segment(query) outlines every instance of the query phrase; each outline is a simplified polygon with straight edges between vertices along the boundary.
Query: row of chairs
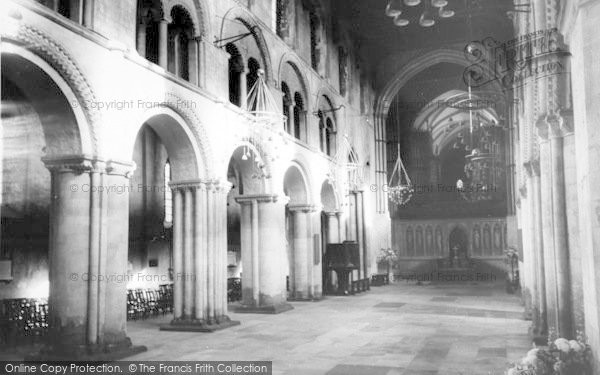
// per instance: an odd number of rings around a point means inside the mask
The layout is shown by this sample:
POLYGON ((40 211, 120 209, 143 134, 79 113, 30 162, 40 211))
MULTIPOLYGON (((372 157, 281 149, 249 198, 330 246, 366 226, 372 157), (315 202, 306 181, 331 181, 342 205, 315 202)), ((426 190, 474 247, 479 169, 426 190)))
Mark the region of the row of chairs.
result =
POLYGON ((0 342, 7 343, 12 340, 21 340, 28 337, 34 337, 43 336, 48 333, 48 302, 44 299, 6 299, 0 301, 0 342))
POLYGON ((129 289, 127 295, 127 320, 135 320, 146 319, 153 316, 164 315, 173 311, 173 288, 172 284, 159 285, 159 289, 129 289))

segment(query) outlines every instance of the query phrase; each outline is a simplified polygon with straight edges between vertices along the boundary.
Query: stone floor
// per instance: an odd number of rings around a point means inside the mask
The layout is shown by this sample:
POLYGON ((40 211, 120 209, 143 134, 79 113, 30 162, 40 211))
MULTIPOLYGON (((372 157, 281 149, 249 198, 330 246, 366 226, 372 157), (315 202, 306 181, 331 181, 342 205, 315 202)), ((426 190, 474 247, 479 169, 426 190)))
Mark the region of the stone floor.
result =
POLYGON ((329 297, 319 302, 293 303, 294 310, 277 315, 230 314, 232 319, 241 321, 241 325, 219 332, 207 334, 172 332, 158 332, 158 324, 168 321, 168 317, 128 324, 129 335, 135 344, 147 346, 149 351, 128 359, 141 360, 273 360, 274 374, 381 375, 476 375, 503 374, 507 363, 522 358, 531 345, 526 332, 530 323, 522 319, 522 308, 517 297, 506 294, 501 285, 481 284, 412 285, 401 283, 372 289, 368 293, 347 297, 329 297))
MULTIPOLYGON (((319 302, 293 302, 294 310, 277 315, 230 314, 231 318, 241 322, 240 326, 213 333, 166 332, 157 330, 160 324, 169 322, 170 317, 128 323, 128 333, 135 345, 147 345, 148 351, 126 360, 266 360, 273 361, 273 374, 382 375, 490 375, 503 374, 507 363, 521 358, 531 346, 527 334, 529 323, 521 318, 523 310, 516 296, 506 294, 502 285, 482 284, 478 285, 468 284, 420 285, 400 283, 381 287, 373 287, 370 292, 348 297, 329 297, 319 302)), ((0 360, 19 360, 30 348, 0 348, 0 360)))

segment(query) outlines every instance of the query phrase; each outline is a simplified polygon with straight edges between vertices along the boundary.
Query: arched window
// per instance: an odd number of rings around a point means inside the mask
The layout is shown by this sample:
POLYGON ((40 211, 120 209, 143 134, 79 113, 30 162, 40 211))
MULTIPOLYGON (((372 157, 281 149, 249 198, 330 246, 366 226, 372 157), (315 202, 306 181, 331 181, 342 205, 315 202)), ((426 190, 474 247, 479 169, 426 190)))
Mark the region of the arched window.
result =
POLYGON ((277 0, 276 5, 276 31, 277 35, 281 38, 285 38, 289 37, 288 9, 289 3, 290 0, 277 0))
POLYGON ((312 68, 318 71, 320 66, 321 58, 320 54, 319 45, 321 40, 320 33, 320 21, 317 15, 314 11, 310 11, 310 35, 311 57, 311 64, 312 68))
POLYGON ((283 94, 283 101, 282 105, 283 109, 283 113, 286 117, 285 131, 288 133, 291 133, 292 126, 291 125, 293 120, 291 117, 291 112, 290 108, 294 105, 293 104, 290 91, 288 85, 283 81, 281 85, 283 94))
POLYGON ((241 107, 241 76, 244 71, 244 64, 243 59, 236 46, 229 42, 226 46, 226 51, 230 54, 229 65, 229 99, 231 103, 241 107))
POLYGON ((322 152, 325 152, 325 121, 324 116, 321 110, 318 111, 319 125, 319 147, 322 152))
MULTIPOLYGON (((247 93, 250 93, 252 88, 253 88, 256 83, 258 79, 258 72, 260 69, 260 65, 256 59, 254 58, 249 58, 248 62, 247 85, 247 93)), ((248 108, 251 111, 256 109, 254 108, 248 108)))
POLYGON ((137 17, 137 46, 138 54, 144 57, 149 61, 159 65, 159 24, 163 17, 160 1, 154 0, 138 0, 137 17))
POLYGON ((339 91, 342 96, 345 96, 347 92, 347 88, 349 72, 348 61, 348 52, 344 47, 340 46, 338 50, 339 68, 339 91))
POLYGON ((303 99, 300 93, 296 92, 294 96, 294 135, 298 140, 303 138, 304 117, 305 115, 304 110, 303 99))
POLYGON ((168 228, 172 227, 173 217, 173 213, 172 192, 169 184, 171 180, 171 167, 168 159, 164 166, 164 226, 168 228))
POLYGON ((174 6, 171 12, 172 23, 168 27, 169 40, 168 59, 168 71, 186 80, 190 80, 190 68, 191 64, 190 57, 194 55, 190 53, 190 40, 192 42, 194 26, 190 16, 186 10, 179 6, 174 6))
POLYGON ((330 156, 334 156, 335 152, 335 133, 333 125, 331 118, 327 118, 325 128, 325 153, 330 156))

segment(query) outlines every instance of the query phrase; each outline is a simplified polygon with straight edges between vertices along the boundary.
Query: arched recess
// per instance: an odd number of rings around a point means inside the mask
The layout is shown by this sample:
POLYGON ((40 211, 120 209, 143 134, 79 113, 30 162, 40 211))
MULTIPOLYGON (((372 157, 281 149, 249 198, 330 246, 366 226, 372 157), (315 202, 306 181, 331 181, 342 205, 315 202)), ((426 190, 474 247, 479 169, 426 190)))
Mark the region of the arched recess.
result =
POLYGON ((96 155, 99 151, 99 137, 97 128, 101 121, 101 116, 98 110, 92 104, 98 102, 90 86, 75 61, 66 51, 64 47, 34 27, 22 24, 14 34, 2 34, 2 53, 18 56, 33 63, 49 76, 64 94, 68 101, 77 121, 78 130, 81 144, 81 152, 90 155, 96 155))
POLYGON ((304 64, 295 53, 287 52, 282 57, 279 63, 278 70, 278 82, 286 82, 290 85, 293 85, 292 82, 288 82, 286 68, 290 68, 295 74, 299 86, 296 90, 301 89, 301 95, 305 98, 306 107, 305 109, 310 112, 312 108, 312 104, 310 100, 308 100, 310 93, 310 87, 306 76, 300 68, 304 64))
POLYGON ((294 160, 284 175, 283 186, 284 194, 290 199, 286 209, 286 226, 288 275, 289 279, 288 298, 295 300, 308 300, 321 297, 321 272, 320 268, 321 260, 320 251, 317 255, 315 250, 320 245, 313 243, 312 213, 316 211, 313 205, 309 205, 311 194, 309 182, 304 167, 294 160))
MULTIPOLYGON (((466 68, 474 64, 467 59, 463 50, 447 49, 438 49, 425 52, 406 63, 402 67, 388 82, 378 96, 375 106, 375 118, 376 170, 379 171, 376 176, 376 183, 382 186, 387 183, 386 124, 390 109, 394 99, 400 90, 409 80, 425 70, 441 63, 449 63, 458 65, 466 68)), ((388 206, 387 197, 384 191, 380 190, 377 192, 376 207, 377 211, 381 213, 387 212, 388 206)), ((495 81, 490 84, 490 91, 498 94, 503 92, 502 86, 499 82, 495 81)), ((494 72, 487 66, 482 66, 484 73, 491 77, 495 76, 494 72)))
MULTIPOLYGON (((160 138, 168 153, 171 164, 171 171, 172 181, 186 181, 206 178, 209 176, 209 172, 203 145, 198 140, 192 129, 194 125, 189 125, 185 118, 173 109, 168 106, 154 108, 144 113, 139 123, 140 127, 145 124, 154 130, 160 138)), ((133 140, 134 143, 137 136, 133 140)))
POLYGON ((182 7, 188 11, 192 19, 194 26, 194 32, 195 36, 206 38, 210 37, 212 34, 211 30, 210 13, 209 5, 207 0, 162 0, 166 15, 171 15, 173 7, 178 6, 182 7))
MULTIPOLYGON (((235 24, 240 23, 251 32, 254 40, 257 43, 261 59, 260 64, 265 72, 265 81, 272 83, 274 79, 274 75, 271 58, 268 46, 260 28, 260 24, 256 19, 254 15, 244 8, 238 6, 229 10, 224 16, 221 26, 219 39, 223 40, 228 37, 234 36, 240 34, 239 32, 235 32, 229 35, 228 30, 233 28, 235 30, 235 24)), ((250 56, 243 56, 246 59, 250 56)))
MULTIPOLYGON (((77 355, 87 351, 88 345, 110 356, 111 348, 118 347, 125 352, 133 349, 124 329, 125 309, 106 310, 99 308, 102 297, 110 304, 124 300, 124 294, 113 300, 122 289, 121 285, 109 284, 101 286, 96 278, 83 279, 82 273, 123 274, 127 269, 113 262, 101 263, 100 259, 113 259, 114 253, 122 253, 126 243, 112 224, 118 221, 119 198, 112 195, 101 196, 99 188, 113 184, 123 187, 128 185, 126 176, 130 166, 112 161, 100 160, 97 155, 98 145, 94 126, 99 116, 88 108, 95 102, 94 95, 78 68, 61 47, 36 30, 22 25, 17 34, 3 41, 2 62, 2 149, 10 157, 13 170, 2 160, 2 186, 17 186, 24 195, 13 202, 13 193, 3 194, 2 208, 10 208, 10 219, 2 217, 3 227, 10 221, 21 221, 21 228, 15 233, 21 243, 35 239, 35 250, 42 253, 28 256, 30 260, 48 258, 47 267, 49 277, 45 294, 48 299, 49 352, 43 352, 50 356, 55 348, 77 355), (19 164, 22 159, 26 167, 17 170, 25 182, 4 180, 5 174, 10 179, 15 176, 14 167, 19 164), (27 218, 34 218, 40 222, 27 224, 27 218), (67 275, 78 275, 78 279, 68 278, 67 275), (27 50, 18 44, 27 43, 27 50)), ((23 272, 28 276, 36 273, 23 272)))
POLYGON ((318 100, 316 108, 317 108, 318 127, 319 139, 319 149, 324 153, 333 158, 337 154, 338 148, 337 142, 338 124, 338 120, 337 109, 328 95, 322 95, 318 100))
POLYGON ((458 259, 463 259, 469 256, 471 251, 470 246, 469 237, 467 228, 461 225, 455 225, 449 233, 448 240, 448 255, 450 259, 451 264, 455 264, 458 259))

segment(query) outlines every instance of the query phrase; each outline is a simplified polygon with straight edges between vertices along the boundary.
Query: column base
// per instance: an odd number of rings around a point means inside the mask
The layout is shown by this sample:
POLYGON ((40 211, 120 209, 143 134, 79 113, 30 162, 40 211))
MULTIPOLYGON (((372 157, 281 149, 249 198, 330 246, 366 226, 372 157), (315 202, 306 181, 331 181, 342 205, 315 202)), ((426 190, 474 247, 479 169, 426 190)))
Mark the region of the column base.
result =
POLYGON ((229 310, 238 313, 268 314, 277 314, 285 312, 293 309, 293 306, 287 303, 281 303, 276 305, 260 306, 253 306, 238 304, 233 305, 229 305, 229 310))
POLYGON ((240 322, 231 320, 226 315, 216 321, 212 322, 197 320, 174 320, 169 324, 160 325, 160 331, 196 332, 200 332, 209 333, 240 325, 240 322))
POLYGON ((48 345, 37 353, 32 353, 24 357, 26 361, 114 361, 138 354, 147 351, 147 347, 143 346, 133 346, 130 340, 127 339, 122 342, 117 344, 103 345, 69 345, 65 343, 56 346, 48 345))

